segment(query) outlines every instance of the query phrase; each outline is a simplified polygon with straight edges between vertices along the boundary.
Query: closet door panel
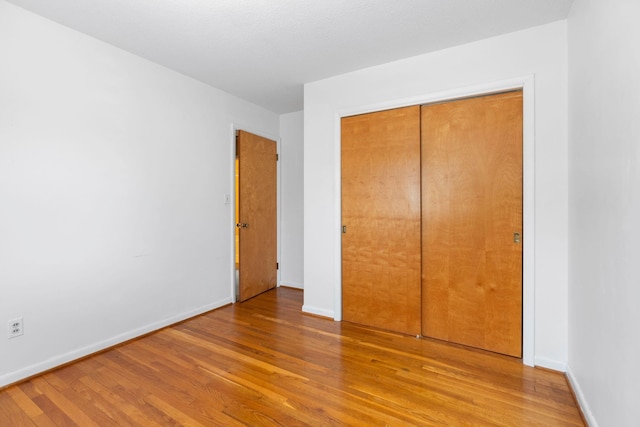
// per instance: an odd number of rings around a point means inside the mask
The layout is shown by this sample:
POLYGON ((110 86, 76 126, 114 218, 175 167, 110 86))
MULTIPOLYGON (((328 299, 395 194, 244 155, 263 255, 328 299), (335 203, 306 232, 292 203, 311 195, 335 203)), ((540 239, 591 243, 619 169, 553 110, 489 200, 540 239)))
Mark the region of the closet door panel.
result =
POLYGON ((422 331, 423 335, 514 356, 521 357, 522 335, 522 92, 518 91, 437 104, 422 106, 422 299, 422 331))
POLYGON ((341 124, 342 224, 346 232, 342 234, 342 288, 343 320, 413 335, 420 334, 421 279, 420 220, 420 106, 403 108, 343 118, 341 124))

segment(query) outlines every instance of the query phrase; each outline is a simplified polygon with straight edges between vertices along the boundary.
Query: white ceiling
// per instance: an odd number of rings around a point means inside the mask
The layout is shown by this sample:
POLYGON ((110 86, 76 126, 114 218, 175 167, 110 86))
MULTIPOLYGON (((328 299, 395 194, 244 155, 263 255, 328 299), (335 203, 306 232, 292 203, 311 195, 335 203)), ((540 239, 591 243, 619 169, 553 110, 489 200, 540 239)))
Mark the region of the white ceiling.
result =
POLYGON ((303 106, 303 84, 347 72, 534 26, 566 18, 573 0, 8 0, 14 4, 194 78, 278 113, 301 110, 303 106))

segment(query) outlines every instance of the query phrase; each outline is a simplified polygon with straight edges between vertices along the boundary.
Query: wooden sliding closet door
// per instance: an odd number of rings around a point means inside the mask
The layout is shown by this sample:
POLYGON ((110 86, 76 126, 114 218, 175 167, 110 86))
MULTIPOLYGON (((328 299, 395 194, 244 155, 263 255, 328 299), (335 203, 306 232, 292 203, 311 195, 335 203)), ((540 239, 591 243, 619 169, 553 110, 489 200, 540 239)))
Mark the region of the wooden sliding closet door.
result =
POLYGON ((420 333, 420 268, 420 106, 409 107, 344 118, 341 123, 342 193, 342 296, 344 320, 394 331, 416 335, 420 333))
POLYGON ((517 91, 426 106, 422 108, 422 266, 423 278, 422 331, 423 335, 518 357, 522 355, 522 137, 522 91, 517 91))

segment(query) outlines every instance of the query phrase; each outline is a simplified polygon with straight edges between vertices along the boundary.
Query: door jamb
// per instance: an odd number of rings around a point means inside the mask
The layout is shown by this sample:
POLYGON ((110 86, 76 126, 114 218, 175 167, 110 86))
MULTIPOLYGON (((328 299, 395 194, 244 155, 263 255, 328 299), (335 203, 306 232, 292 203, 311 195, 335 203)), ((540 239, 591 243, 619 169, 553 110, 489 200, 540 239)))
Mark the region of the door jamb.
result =
POLYGON ((535 366, 535 258, 535 170, 534 93, 534 74, 521 77, 410 97, 378 103, 337 110, 334 117, 335 165, 334 187, 335 201, 334 219, 336 226, 334 269, 336 279, 334 291, 334 320, 342 321, 342 284, 341 211, 341 117, 380 111, 387 109, 446 101, 519 89, 523 90, 523 265, 523 274, 522 323, 523 327, 522 360, 524 365, 535 366))

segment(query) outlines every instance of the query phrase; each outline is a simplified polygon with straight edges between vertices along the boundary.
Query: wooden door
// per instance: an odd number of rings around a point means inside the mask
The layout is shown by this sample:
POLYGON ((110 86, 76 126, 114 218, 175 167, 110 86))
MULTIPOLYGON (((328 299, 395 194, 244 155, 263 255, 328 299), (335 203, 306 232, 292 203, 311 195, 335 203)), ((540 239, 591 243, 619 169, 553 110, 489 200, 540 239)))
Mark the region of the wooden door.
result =
POLYGON ((239 175, 238 179, 239 191, 239 220, 237 226, 240 230, 239 237, 239 300, 244 301, 276 286, 277 274, 277 194, 276 185, 277 167, 276 142, 244 131, 238 131, 236 152, 237 152, 239 175))
POLYGON ((423 278, 422 331, 423 335, 518 357, 522 356, 522 244, 518 236, 522 236, 522 92, 518 91, 426 106, 422 107, 422 268, 423 278))
POLYGON ((343 118, 341 125, 342 222, 346 233, 342 233, 342 299, 344 320, 394 331, 416 335, 420 330, 420 107, 415 106, 343 118))

